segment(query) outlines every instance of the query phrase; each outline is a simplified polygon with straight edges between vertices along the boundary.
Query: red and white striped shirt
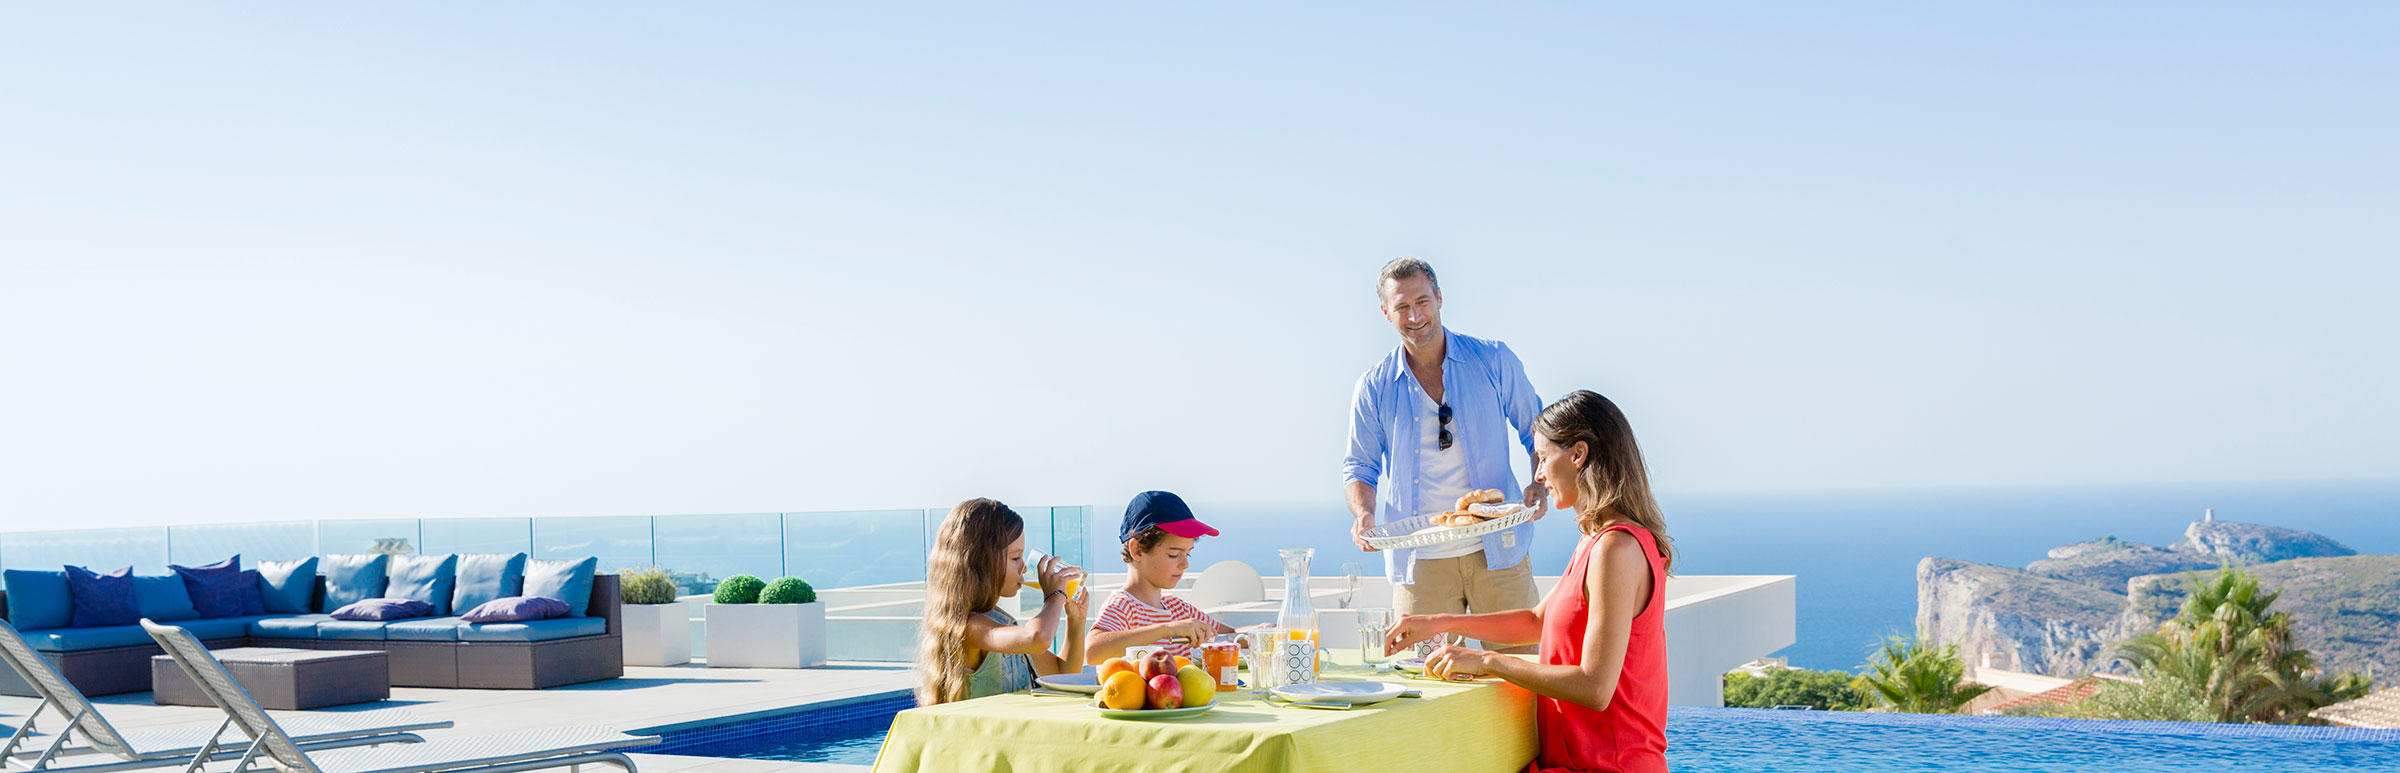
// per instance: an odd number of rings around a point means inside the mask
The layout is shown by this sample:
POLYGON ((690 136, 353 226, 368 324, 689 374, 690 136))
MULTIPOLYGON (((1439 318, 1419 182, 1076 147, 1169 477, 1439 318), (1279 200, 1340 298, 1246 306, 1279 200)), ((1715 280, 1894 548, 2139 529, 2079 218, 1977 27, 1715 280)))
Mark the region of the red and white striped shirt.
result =
MULTIPOLYGON (((1092 630, 1115 632, 1175 621, 1196 619, 1206 622, 1212 629, 1220 623, 1196 607, 1171 595, 1162 594, 1163 608, 1151 605, 1120 589, 1111 593, 1100 614, 1091 623, 1092 630)), ((1171 654, 1191 658, 1192 647, 1190 643, 1170 645, 1164 638, 1151 643, 1167 647, 1171 654)))

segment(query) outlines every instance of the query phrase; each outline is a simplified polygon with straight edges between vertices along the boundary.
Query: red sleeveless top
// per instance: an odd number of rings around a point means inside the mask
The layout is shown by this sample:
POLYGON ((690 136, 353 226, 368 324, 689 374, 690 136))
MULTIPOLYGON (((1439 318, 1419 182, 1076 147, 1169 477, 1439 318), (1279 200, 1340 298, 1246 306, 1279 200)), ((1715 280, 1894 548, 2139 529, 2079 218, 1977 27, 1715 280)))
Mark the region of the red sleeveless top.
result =
POLYGON ((1619 529, 1638 539, 1649 567, 1653 592, 1639 613, 1633 618, 1621 674, 1609 706, 1604 711, 1537 695, 1536 716, 1541 752, 1528 770, 1540 773, 1587 771, 1631 771, 1662 773, 1668 769, 1664 758, 1668 679, 1663 628, 1666 565, 1650 532, 1635 525, 1613 524, 1582 539, 1560 581, 1544 602, 1539 653, 1542 664, 1581 665, 1590 605, 1584 577, 1602 534, 1619 529))

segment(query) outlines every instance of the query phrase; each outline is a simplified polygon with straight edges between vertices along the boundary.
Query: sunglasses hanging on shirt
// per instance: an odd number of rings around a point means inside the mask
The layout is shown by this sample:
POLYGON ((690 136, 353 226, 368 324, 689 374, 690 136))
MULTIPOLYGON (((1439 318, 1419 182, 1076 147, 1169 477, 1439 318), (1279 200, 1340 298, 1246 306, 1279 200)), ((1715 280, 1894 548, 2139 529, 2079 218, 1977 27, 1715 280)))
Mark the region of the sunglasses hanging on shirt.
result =
POLYGON ((1437 417, 1441 425, 1437 437, 1437 446, 1439 450, 1447 451, 1453 444, 1453 437, 1448 425, 1452 418, 1451 408, 1445 403, 1439 405, 1437 417))

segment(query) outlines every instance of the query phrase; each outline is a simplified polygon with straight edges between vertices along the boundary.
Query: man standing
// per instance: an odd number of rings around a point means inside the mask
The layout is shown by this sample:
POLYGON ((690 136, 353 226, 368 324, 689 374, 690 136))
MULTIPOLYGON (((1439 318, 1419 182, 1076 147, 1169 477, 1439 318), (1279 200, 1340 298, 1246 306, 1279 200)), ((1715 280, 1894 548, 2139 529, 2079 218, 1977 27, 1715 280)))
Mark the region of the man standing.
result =
MULTIPOLYGON (((1344 478, 1355 543, 1372 552, 1363 535, 1378 523, 1451 510, 1457 500, 1474 489, 1494 489, 1513 499, 1520 495, 1509 458, 1512 439, 1532 454, 1534 421, 1542 406, 1516 355, 1503 343, 1453 333, 1441 325, 1442 294, 1433 267, 1416 258, 1400 258, 1385 265, 1377 278, 1381 312, 1400 335, 1400 345, 1361 377, 1355 388, 1344 478)), ((1484 613, 1532 607, 1538 602, 1529 562, 1531 522, 1483 538, 1386 553, 1386 568, 1401 614, 1484 613)), ((1547 491, 1537 482, 1522 490, 1522 501, 1539 512, 1547 509, 1547 491)))

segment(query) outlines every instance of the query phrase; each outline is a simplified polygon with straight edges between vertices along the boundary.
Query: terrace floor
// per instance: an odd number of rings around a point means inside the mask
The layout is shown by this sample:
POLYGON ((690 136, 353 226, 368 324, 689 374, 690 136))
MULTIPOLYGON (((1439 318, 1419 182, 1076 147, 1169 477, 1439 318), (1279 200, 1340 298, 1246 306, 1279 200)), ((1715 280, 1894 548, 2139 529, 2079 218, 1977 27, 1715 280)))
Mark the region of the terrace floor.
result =
MULTIPOLYGON (((837 662, 814 669, 713 669, 698 665, 671 667, 627 667, 625 678, 542 690, 485 690, 394 687, 391 700, 325 709, 329 713, 399 707, 426 718, 454 721, 456 727, 424 733, 429 739, 485 734, 562 725, 601 724, 625 730, 731 717, 888 693, 915 686, 908 663, 837 662)), ((150 692, 105 696, 93 700, 110 722, 122 729, 220 721, 223 714, 212 708, 153 705, 150 692)), ((642 773, 808 773, 861 770, 850 766, 643 754, 632 754, 642 773)), ((0 696, 0 721, 13 726, 37 704, 34 698, 0 696)), ((44 718, 39 728, 53 731, 62 724, 54 714, 44 718)), ((211 768, 230 768, 230 761, 211 768)))

